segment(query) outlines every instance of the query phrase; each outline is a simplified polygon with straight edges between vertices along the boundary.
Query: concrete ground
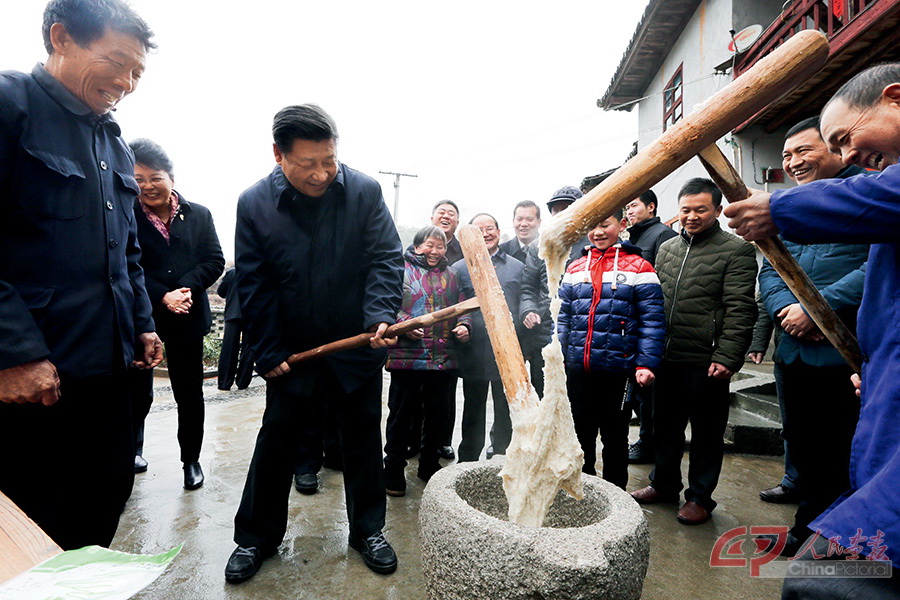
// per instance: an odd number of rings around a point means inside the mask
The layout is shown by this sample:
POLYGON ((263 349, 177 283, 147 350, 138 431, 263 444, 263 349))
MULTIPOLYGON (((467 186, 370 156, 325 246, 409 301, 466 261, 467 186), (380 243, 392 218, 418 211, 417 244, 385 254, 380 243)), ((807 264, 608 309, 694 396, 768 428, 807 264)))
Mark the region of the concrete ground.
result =
MULTIPOLYGON (((424 484, 415 477, 416 460, 407 468, 408 492, 404 498, 388 498, 386 535, 399 555, 399 569, 391 576, 379 576, 367 570, 358 554, 346 545, 348 530, 341 473, 323 469, 319 494, 305 497, 291 490, 289 529, 277 555, 266 561, 256 578, 239 585, 225 584, 223 570, 233 547, 232 526, 264 407, 264 389, 257 378, 246 391, 219 392, 212 381, 206 383, 207 418, 201 463, 207 480, 203 489, 184 491, 176 437, 176 413, 164 379, 158 381, 157 400, 146 424, 145 456, 150 464, 148 472, 137 475, 133 494, 122 520, 112 549, 137 553, 158 553, 184 542, 182 553, 160 578, 135 598, 144 600, 309 599, 419 600, 425 598, 418 534, 417 511, 424 484)), ((757 492, 780 481, 782 461, 777 457, 727 455, 716 497, 719 503, 711 522, 694 528, 678 524, 675 505, 649 506, 644 510, 651 528, 651 557, 643 595, 644 600, 747 599, 779 598, 781 580, 752 578, 747 567, 710 568, 710 554, 719 535, 739 526, 782 525, 790 523, 795 506, 769 505, 758 500, 757 492)), ((630 466, 629 491, 647 485, 650 465, 630 466)))

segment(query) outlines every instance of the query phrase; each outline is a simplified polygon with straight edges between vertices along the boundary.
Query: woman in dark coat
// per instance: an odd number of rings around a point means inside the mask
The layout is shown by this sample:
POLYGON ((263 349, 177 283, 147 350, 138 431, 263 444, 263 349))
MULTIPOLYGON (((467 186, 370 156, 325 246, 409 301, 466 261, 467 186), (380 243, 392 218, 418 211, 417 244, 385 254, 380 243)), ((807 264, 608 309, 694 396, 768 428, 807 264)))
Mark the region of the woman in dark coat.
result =
MULTIPOLYGON (((153 307, 153 316, 158 334, 164 343, 169 377, 178 413, 178 439, 183 463, 185 489, 198 489, 204 482, 199 460, 203 434, 204 410, 202 386, 203 380, 203 338, 211 328, 211 314, 206 291, 222 274, 225 262, 209 209, 190 202, 173 189, 174 183, 172 162, 160 146, 148 139, 138 139, 129 144, 135 154, 135 177, 142 192, 134 207, 139 241, 142 251, 140 263, 144 270, 147 290, 153 307)), ((135 471, 146 471, 147 463, 142 456, 144 421, 153 401, 152 369, 134 373, 132 382, 136 444, 135 471)))

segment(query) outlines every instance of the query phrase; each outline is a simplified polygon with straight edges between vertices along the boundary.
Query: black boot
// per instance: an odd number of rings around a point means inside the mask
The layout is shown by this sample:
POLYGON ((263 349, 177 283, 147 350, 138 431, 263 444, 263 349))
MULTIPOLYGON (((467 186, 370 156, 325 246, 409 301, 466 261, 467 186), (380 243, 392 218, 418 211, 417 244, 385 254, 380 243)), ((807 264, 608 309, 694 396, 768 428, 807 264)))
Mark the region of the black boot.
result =
POLYGON ((194 490, 200 488, 204 482, 204 476, 201 468, 199 462, 195 461, 193 462, 185 463, 183 467, 184 473, 184 488, 188 490, 194 490))

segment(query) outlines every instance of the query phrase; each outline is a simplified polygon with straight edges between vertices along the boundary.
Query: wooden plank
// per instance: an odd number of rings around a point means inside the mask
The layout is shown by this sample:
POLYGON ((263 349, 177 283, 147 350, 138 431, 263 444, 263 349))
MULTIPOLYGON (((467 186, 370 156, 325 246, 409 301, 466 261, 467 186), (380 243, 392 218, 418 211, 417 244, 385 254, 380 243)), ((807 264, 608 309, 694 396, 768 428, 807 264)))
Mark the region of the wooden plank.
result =
POLYGON ((0 558, 0 584, 46 560, 62 552, 61 548, 33 521, 4 494, 0 491, 0 558))
POLYGON ((518 410, 537 405, 537 397, 532 387, 512 318, 501 287, 480 230, 473 225, 462 225, 456 232, 462 249, 472 283, 483 315, 495 358, 511 410, 518 410))
MULTIPOLYGON (((421 327, 429 327, 440 321, 458 317, 478 309, 479 305, 477 299, 473 298, 440 310, 413 318, 403 322, 392 325, 387 329, 383 337, 388 338, 399 336, 421 327)), ((363 333, 352 337, 339 340, 308 350, 291 355, 286 362, 291 365, 322 357, 342 351, 368 345, 373 335, 372 333, 363 333)))

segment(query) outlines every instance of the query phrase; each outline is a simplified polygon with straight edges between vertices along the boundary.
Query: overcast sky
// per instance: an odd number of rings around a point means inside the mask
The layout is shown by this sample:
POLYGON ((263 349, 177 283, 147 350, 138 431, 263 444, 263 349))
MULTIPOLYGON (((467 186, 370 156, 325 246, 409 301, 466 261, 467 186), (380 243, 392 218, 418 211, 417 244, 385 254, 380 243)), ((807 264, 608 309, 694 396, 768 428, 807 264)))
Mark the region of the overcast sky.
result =
MULTIPOLYGON (((508 235, 513 204, 527 198, 544 205, 555 189, 621 164, 638 137, 636 113, 606 113, 597 107, 645 7, 645 2, 562 0, 540 3, 464 0, 445 4, 416 1, 319 1, 257 0, 240 4, 194 0, 132 0, 132 4, 155 32, 159 49, 149 56, 147 70, 136 92, 123 100, 115 114, 126 140, 147 136, 161 144, 175 163, 176 188, 188 199, 211 208, 227 259, 233 258, 234 213, 238 194, 272 169, 271 118, 283 105, 317 102, 335 118, 341 137, 338 149, 339 160, 378 179, 390 210, 394 205, 393 177, 378 174, 380 170, 417 174, 418 178, 401 178, 399 225, 425 224, 434 202, 448 197, 459 203, 464 221, 479 211, 493 212, 508 235)), ((28 70, 46 58, 40 31, 44 0, 6 1, 0 21, 0 69, 28 70)))

